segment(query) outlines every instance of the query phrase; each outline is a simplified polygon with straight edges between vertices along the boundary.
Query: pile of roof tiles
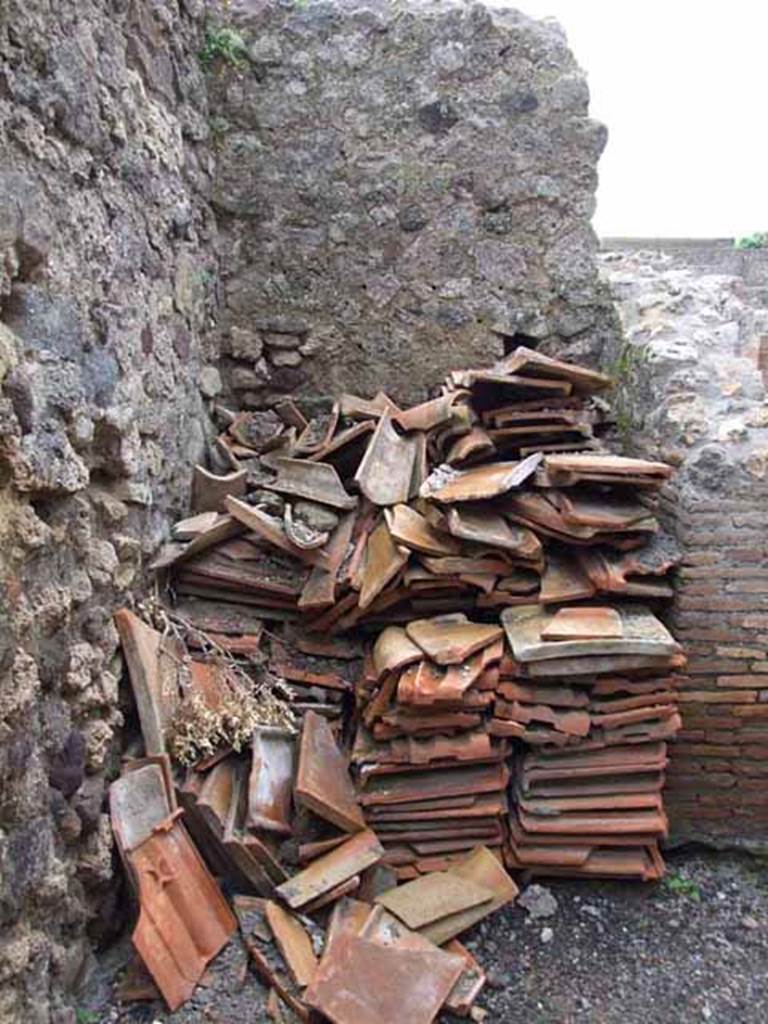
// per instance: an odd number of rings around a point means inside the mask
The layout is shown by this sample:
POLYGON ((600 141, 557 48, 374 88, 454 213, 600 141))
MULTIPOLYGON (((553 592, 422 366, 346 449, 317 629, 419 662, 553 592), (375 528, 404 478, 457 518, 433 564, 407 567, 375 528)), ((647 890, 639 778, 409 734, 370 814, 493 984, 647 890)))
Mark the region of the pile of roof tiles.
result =
MULTIPOLYGON (((609 426, 600 393, 611 385, 604 375, 520 348, 491 369, 452 373, 432 400, 403 411, 382 393, 371 400, 343 395, 330 412, 308 421, 290 400, 271 412, 228 415, 207 467, 195 467, 192 511, 156 562, 193 656, 125 611, 118 616, 144 738, 144 757, 130 762, 119 786, 143 773, 165 797, 139 841, 116 819, 117 842, 140 894, 143 926, 169 936, 141 894, 151 891, 136 851, 183 831, 204 859, 187 870, 210 870, 239 892, 234 910, 256 968, 279 998, 304 1018, 310 1005, 333 1021, 433 1020, 442 1005, 468 1012, 482 982, 482 971, 454 937, 517 893, 504 867, 536 873, 657 879, 664 870, 657 843, 667 830, 661 797, 668 740, 680 726, 673 695, 684 656, 651 608, 672 594, 668 576, 678 556, 655 516, 657 493, 672 471, 666 465, 610 455, 601 440, 609 426), (231 669, 210 650, 280 682, 301 737, 280 721, 256 729, 249 750, 216 749, 185 769, 168 758, 167 734, 174 716, 191 699, 215 713, 231 669), (382 969, 398 981, 382 994, 376 980, 382 969)), ((170 1004, 178 1004, 195 970, 160 984, 148 941, 136 946, 170 1004)), ((212 935, 235 928, 235 918, 213 901, 212 935)), ((112 805, 136 808, 138 795, 112 805)), ((212 952, 199 952, 203 970, 212 952)))
POLYGON ((274 1020, 326 1019, 339 1024, 390 1024, 397 1012, 410 1023, 429 1024, 443 1009, 460 1016, 471 1015, 486 978, 481 966, 455 937, 515 898, 518 891, 498 856, 478 842, 447 870, 425 873, 403 887, 385 864, 385 850, 365 821, 349 769, 329 719, 309 708, 303 716, 300 736, 275 727, 256 728, 248 752, 223 749, 183 771, 164 749, 173 703, 194 694, 212 703, 227 684, 227 664, 186 659, 176 644, 126 610, 117 614, 138 705, 146 753, 125 758, 122 776, 110 787, 110 812, 117 846, 141 909, 132 937, 137 956, 119 990, 123 1000, 163 998, 172 1011, 187 1001, 219 952, 238 934, 255 972, 270 990, 268 1006, 274 1020))

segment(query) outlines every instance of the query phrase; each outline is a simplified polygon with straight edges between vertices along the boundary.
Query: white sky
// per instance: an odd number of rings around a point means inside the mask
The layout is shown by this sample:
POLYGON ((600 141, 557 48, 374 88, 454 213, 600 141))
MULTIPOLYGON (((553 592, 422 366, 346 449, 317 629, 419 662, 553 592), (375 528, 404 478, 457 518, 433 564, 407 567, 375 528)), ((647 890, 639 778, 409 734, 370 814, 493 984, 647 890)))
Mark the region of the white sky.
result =
POLYGON ((704 0, 643 0, 639 4, 620 0, 490 0, 498 6, 515 6, 534 17, 554 16, 566 30, 572 51, 589 76, 592 115, 608 125, 609 140, 599 166, 600 180, 595 227, 601 236, 623 235, 642 236, 730 237, 768 230, 768 4, 763 0, 728 0, 720 3, 704 0))

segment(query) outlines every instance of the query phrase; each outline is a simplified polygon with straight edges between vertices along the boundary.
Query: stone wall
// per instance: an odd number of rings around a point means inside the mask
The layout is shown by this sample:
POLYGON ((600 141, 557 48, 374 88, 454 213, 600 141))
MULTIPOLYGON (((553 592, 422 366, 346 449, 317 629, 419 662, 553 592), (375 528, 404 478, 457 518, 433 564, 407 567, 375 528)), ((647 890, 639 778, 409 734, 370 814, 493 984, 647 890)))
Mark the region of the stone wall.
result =
POLYGON ((622 390, 632 417, 624 424, 632 451, 673 462, 678 468, 674 486, 665 494, 665 511, 685 550, 671 620, 674 633, 685 645, 691 662, 681 695, 684 729, 673 748, 667 795, 674 835, 768 850, 768 402, 766 395, 768 320, 765 253, 735 253, 722 246, 665 247, 655 251, 650 242, 640 241, 602 256, 603 269, 616 298, 625 332, 625 349, 613 363, 623 371, 622 390), (711 266, 727 266, 731 274, 712 273, 711 266))
POLYGON ((146 592, 145 563, 187 504, 190 469, 205 449, 211 403, 225 380, 227 401, 264 408, 288 391, 312 404, 345 387, 369 394, 384 386, 403 403, 418 397, 450 367, 491 361, 522 337, 590 361, 615 337, 612 306, 595 270, 596 241, 589 226, 604 130, 587 117, 587 88, 556 26, 473 6, 394 4, 210 4, 208 26, 202 0, 9 0, 0 7, 0 1021, 72 1024, 77 993, 88 979, 91 945, 122 926, 104 798, 107 782, 117 772, 126 699, 111 612, 146 592))
POLYGON ((201 373, 201 334, 210 321, 215 222, 204 200, 210 171, 205 87, 197 56, 200 10, 193 0, 59 0, 9 0, 0 7, 0 1021, 30 1024, 75 1021, 71 994, 88 973, 88 920, 97 939, 123 920, 113 904, 111 836, 103 802, 106 781, 117 766, 120 746, 119 661, 111 611, 142 586, 141 565, 186 503, 190 465, 203 449, 206 412, 199 386, 216 391, 216 372, 201 373))
POLYGON ((595 273, 596 241, 589 223, 594 207, 597 161, 606 140, 606 130, 588 117, 588 88, 558 26, 516 13, 463 4, 356 2, 268 5, 232 0, 227 11, 248 46, 248 67, 220 67, 211 79, 211 104, 216 133, 217 172, 213 199, 220 217, 226 301, 222 372, 237 405, 268 407, 283 390, 319 399, 348 389, 371 395, 383 387, 402 402, 414 401, 453 367, 492 363, 517 336, 592 359, 613 329, 612 310, 595 273))

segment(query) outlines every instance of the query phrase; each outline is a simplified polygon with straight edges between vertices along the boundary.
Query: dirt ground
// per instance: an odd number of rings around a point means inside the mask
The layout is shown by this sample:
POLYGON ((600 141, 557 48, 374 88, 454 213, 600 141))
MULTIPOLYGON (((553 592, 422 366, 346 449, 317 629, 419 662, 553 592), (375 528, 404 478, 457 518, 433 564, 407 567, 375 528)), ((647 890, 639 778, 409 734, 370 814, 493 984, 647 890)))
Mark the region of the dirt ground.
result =
MULTIPOLYGON (((558 903, 553 916, 535 920, 520 906, 504 909, 462 937, 489 973, 489 982, 477 1003, 487 1011, 487 1024, 768 1024, 768 863, 745 856, 685 851, 668 856, 669 874, 663 884, 649 885, 595 881, 543 881, 558 903)), ((135 1004, 121 1008, 109 996, 109 986, 103 984, 84 1005, 78 1017, 91 1024, 257 1024, 267 1021, 264 990, 253 974, 244 975, 245 953, 239 945, 232 943, 217 961, 210 986, 198 989, 191 1001, 173 1016, 159 1004, 135 1004)), ((110 978, 121 958, 113 952, 105 964, 110 978)))

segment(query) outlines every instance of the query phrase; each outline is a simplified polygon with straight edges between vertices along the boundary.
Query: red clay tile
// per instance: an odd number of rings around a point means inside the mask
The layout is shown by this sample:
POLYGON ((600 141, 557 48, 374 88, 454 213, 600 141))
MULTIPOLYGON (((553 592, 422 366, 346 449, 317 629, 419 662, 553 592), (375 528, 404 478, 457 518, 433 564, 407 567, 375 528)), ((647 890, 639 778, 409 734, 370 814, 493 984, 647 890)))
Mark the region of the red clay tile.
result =
POLYGON ((333 956, 323 963, 305 995, 308 1003, 320 1011, 336 1024, 389 1024, 398 1019, 406 1020, 411 1024, 431 1024, 464 969, 461 959, 436 949, 432 952, 387 946, 351 935, 335 945, 333 956))
POLYGON ((410 553, 408 549, 395 544, 385 521, 382 520, 368 538, 360 574, 361 582, 359 604, 361 610, 366 609, 404 566, 408 560, 410 553))
POLYGON ((252 827, 286 835, 291 834, 291 803, 295 750, 295 741, 292 737, 278 731, 264 728, 256 731, 253 738, 252 767, 250 775, 247 824, 252 827))
POLYGON ((354 832, 365 828, 365 823, 348 770, 347 760, 340 752, 327 720, 309 710, 304 717, 297 772, 294 790, 296 800, 316 814, 345 831, 354 832))
POLYGON ((519 890, 497 859, 487 847, 481 846, 448 870, 459 878, 493 891, 494 897, 490 902, 446 916, 421 930, 422 934, 438 944, 442 944, 469 928, 483 918, 516 898, 519 890))
POLYGON ((274 483, 266 485, 268 489, 284 494, 309 500, 338 509, 348 511, 357 505, 357 498, 346 493, 334 467, 325 463, 289 458, 280 458, 275 460, 275 467, 278 473, 277 479, 274 483))
POLYGON ((270 901, 266 904, 265 915, 284 960, 296 984, 302 988, 310 984, 316 971, 318 962, 313 949, 311 938, 299 920, 278 904, 270 901))
POLYGON ((414 488, 419 452, 418 434, 400 435, 393 427, 389 413, 383 413, 358 468, 354 479, 360 490, 374 505, 389 506, 406 502, 417 492, 414 488))
POLYGON ((373 832, 368 830, 357 833, 340 846, 316 860, 311 865, 277 889, 278 894, 293 908, 299 908, 324 895, 379 860, 383 852, 382 848, 373 832))
POLYGON ((449 873, 435 872, 405 885, 394 888, 378 896, 374 902, 386 908, 411 929, 419 929, 444 917, 491 901, 494 895, 492 891, 465 878, 459 878, 449 873))
POLYGON ((134 945, 172 1012, 189 998, 211 960, 225 945, 236 928, 235 918, 179 820, 169 820, 128 854, 130 866, 137 880, 140 908, 140 916, 132 936, 134 945))
POLYGON ((502 628, 490 624, 472 623, 463 615, 451 615, 436 618, 411 621, 405 628, 410 639, 415 643, 434 661, 440 665, 455 665, 463 662, 473 654, 498 640, 503 634, 502 628))

